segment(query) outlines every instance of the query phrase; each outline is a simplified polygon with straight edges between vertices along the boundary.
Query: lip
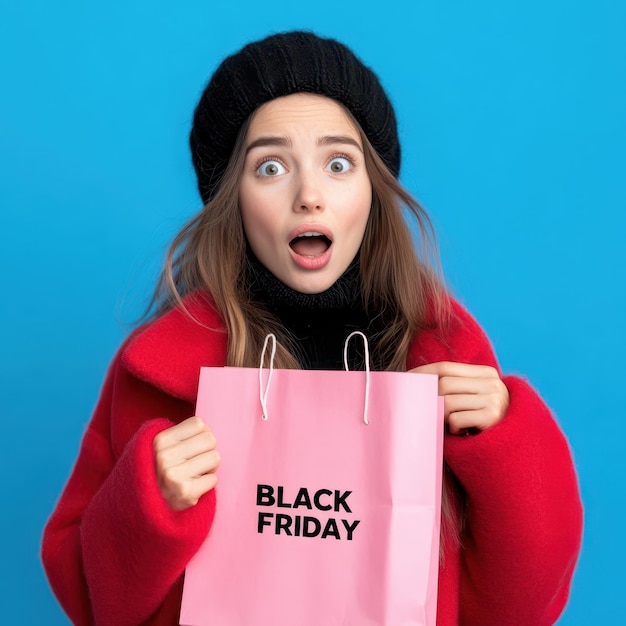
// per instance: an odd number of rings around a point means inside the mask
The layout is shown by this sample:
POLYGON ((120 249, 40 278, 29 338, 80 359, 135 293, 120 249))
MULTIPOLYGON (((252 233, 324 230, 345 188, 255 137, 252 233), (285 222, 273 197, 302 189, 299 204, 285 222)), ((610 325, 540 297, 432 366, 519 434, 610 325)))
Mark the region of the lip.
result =
POLYGON ((303 223, 294 228, 288 235, 288 242, 290 242, 297 237, 302 235, 308 232, 315 232, 323 235, 329 239, 332 246, 333 240, 333 235, 331 231, 326 227, 322 225, 313 223, 303 223))
POLYGON ((327 250, 321 255, 314 257, 308 257, 299 255, 288 245, 292 259, 296 265, 303 269, 310 270, 318 270, 324 268, 330 261, 332 254, 333 235, 331 230, 324 226, 319 224, 309 223, 303 223, 294 228, 288 235, 288 244, 297 237, 309 232, 313 232, 318 233, 326 237, 331 243, 327 250))

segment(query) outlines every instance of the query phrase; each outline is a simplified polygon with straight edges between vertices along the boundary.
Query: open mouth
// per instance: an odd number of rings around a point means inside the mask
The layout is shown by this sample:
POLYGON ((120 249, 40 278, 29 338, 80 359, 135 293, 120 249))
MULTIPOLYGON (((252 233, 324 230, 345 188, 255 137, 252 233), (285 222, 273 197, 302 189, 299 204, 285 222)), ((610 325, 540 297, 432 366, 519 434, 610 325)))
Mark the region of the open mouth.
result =
POLYGON ((322 255, 331 247, 332 241, 324 234, 314 231, 307 231, 292 239, 289 244, 291 248, 297 255, 310 258, 314 258, 322 255))

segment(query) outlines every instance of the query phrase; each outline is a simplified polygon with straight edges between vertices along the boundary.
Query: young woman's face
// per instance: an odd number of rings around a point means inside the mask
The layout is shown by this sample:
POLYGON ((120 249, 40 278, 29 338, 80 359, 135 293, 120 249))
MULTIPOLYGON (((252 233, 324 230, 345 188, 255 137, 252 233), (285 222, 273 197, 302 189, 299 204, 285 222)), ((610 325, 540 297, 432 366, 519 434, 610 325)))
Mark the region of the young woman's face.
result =
POLYGON ((239 203, 246 235, 254 254, 280 281, 297 291, 310 294, 319 293, 329 288, 346 270, 356 255, 362 242, 370 210, 372 197, 371 183, 365 167, 362 143, 357 130, 341 106, 330 98, 308 94, 294 94, 273 100, 261 106, 252 117, 245 145, 246 152, 245 163, 239 186, 239 203))

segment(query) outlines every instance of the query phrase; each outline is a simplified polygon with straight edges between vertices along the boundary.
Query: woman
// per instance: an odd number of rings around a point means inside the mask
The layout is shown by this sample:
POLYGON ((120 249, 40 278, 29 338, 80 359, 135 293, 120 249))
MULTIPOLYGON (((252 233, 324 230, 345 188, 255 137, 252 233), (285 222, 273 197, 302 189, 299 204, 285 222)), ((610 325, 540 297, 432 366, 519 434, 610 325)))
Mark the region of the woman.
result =
POLYGON ((554 623, 565 604, 580 545, 582 515, 577 482, 567 443, 538 394, 522 378, 501 376, 489 342, 473 318, 448 296, 428 261, 433 257, 428 216, 399 184, 400 152, 394 111, 375 74, 340 43, 304 32, 291 32, 254 42, 223 61, 206 88, 195 112, 190 145, 204 208, 176 237, 155 295, 156 313, 124 343, 111 366, 71 478, 44 532, 43 559, 54 592, 76 624, 177 624, 184 568, 211 529, 220 459, 216 441, 203 419, 192 415, 200 366, 256 366, 264 337, 271 331, 279 338, 278 367, 340 369, 343 341, 352 330, 362 330, 370 339, 374 369, 437 373, 448 427, 443 450, 446 465, 437 624, 541 626, 554 623), (401 209, 407 207, 418 221, 423 237, 417 254, 401 209))

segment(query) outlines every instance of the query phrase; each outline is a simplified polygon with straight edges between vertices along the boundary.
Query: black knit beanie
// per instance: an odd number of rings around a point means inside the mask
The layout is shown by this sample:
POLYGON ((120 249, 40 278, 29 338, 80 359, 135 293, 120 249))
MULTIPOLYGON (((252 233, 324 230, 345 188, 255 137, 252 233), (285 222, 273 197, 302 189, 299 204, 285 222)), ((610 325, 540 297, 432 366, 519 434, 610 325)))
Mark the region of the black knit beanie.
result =
POLYGON ((261 104, 279 97, 301 92, 324 95, 345 105, 359 123, 371 143, 389 170, 397 177, 400 169, 400 149, 394 110, 376 75, 357 58, 352 51, 338 41, 320 37, 310 32, 296 31, 277 34, 249 44, 220 64, 204 91, 195 111, 190 136, 190 145, 200 193, 205 204, 215 195, 230 158, 239 130, 244 122, 261 104))

